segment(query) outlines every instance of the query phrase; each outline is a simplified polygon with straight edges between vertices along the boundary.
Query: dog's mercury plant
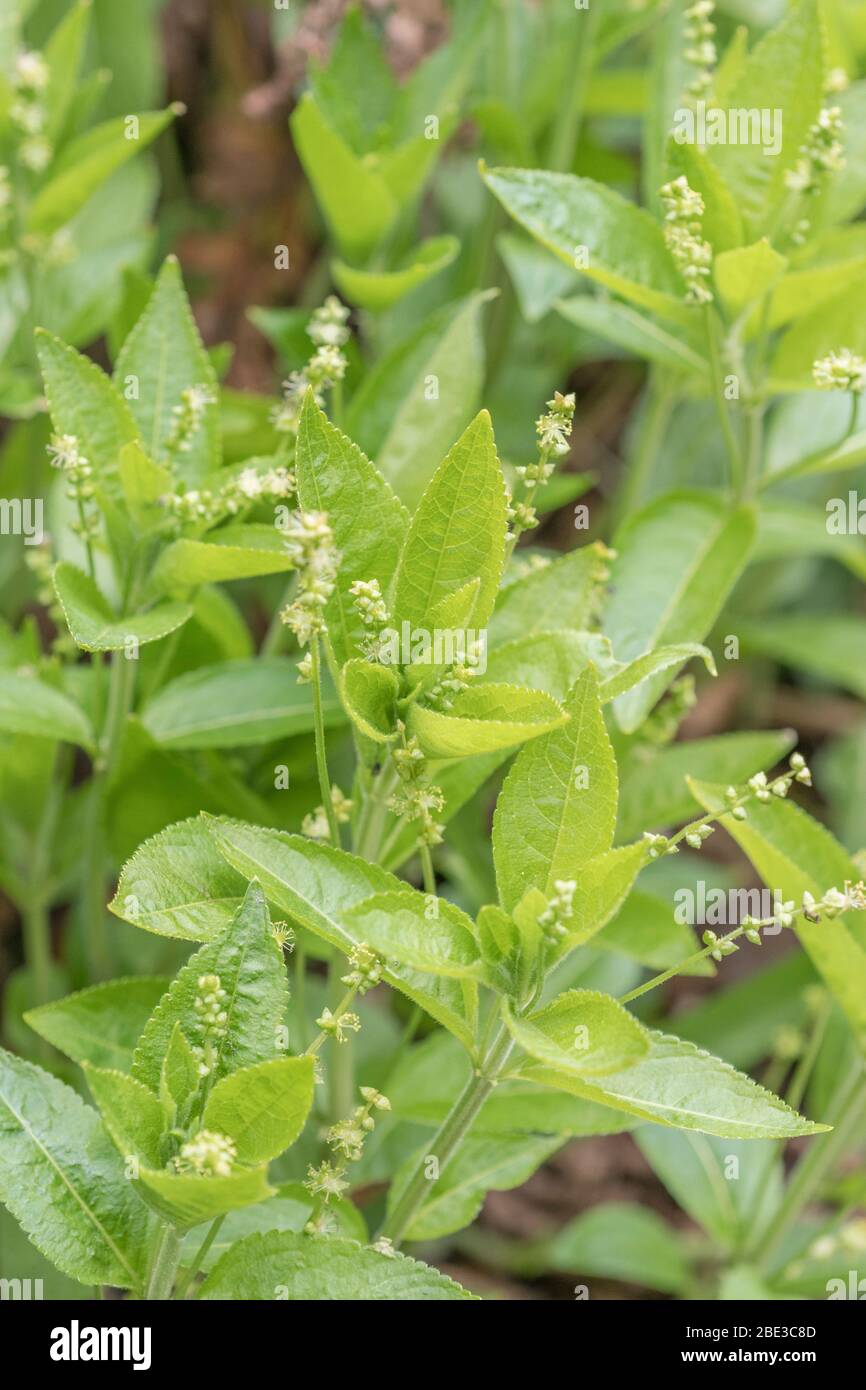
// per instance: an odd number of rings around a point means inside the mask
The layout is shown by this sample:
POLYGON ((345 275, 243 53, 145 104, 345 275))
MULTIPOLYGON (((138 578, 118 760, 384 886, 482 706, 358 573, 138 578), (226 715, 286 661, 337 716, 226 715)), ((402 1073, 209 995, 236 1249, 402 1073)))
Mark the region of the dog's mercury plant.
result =
MULTIPOLYGON (((757 145, 677 145, 666 104, 647 125, 647 209, 574 172, 581 108, 532 122, 544 94, 514 74, 515 130, 489 102, 472 106, 488 149, 504 142, 516 167, 481 167, 480 186, 522 230, 496 242, 516 285, 497 322, 504 356, 481 397, 481 291, 400 339, 416 291, 458 256, 459 237, 406 253, 412 211, 447 141, 415 129, 436 69, 394 91, 372 127, 349 120, 331 69, 316 74, 291 118, 298 151, 324 215, 335 295, 293 319, 282 399, 239 402, 200 339, 174 258, 111 321, 107 372, 34 317, 33 244, 9 245, 21 219, 53 255, 77 197, 55 172, 55 154, 80 173, 83 134, 49 121, 53 54, 22 48, 8 74, 12 133, 0 152, 0 257, 30 288, 14 361, 28 375, 35 350, 48 417, 38 454, 51 483, 52 531, 27 559, 55 632, 42 647, 34 624, 0 635, 0 733, 44 750, 35 827, 11 807, 2 882, 24 919, 28 1023, 40 1063, 0 1049, 0 1195, 40 1253, 81 1284, 156 1300, 465 1299, 473 1295, 420 1258, 474 1221, 489 1191, 520 1185, 569 1139, 629 1132, 678 1201, 685 1191, 713 1243, 711 1259, 677 1247, 662 1292, 730 1294, 729 1273, 781 1297, 815 1259, 852 1241, 849 1192, 829 1186, 863 1126, 866 1025, 866 899, 861 862, 810 814, 813 772, 788 729, 678 738, 702 683, 743 647, 863 691, 836 643, 822 671, 794 613, 756 623, 749 603, 777 600, 750 567, 790 555, 827 558, 827 535, 801 497, 770 492, 789 479, 817 480, 866 461, 857 409, 866 376, 866 315, 850 304, 854 205, 840 196, 847 93, 830 108, 819 7, 802 0, 757 44, 717 56, 713 4, 700 0, 684 12, 689 99, 785 107, 786 138, 772 162, 757 145), (601 337, 651 364, 610 546, 594 505, 577 508, 562 552, 549 548, 545 511, 573 498, 574 355, 601 337), (697 879, 727 834, 772 896, 773 909, 675 922, 665 886, 697 879), (787 931, 809 995, 779 986, 770 1022, 740 992, 727 958, 787 931), (663 986, 719 971, 721 1026, 698 1009, 665 1021, 663 986), (672 487, 664 468, 674 412, 688 441, 708 440, 701 487, 672 487), (75 895, 76 978, 61 984, 48 912, 75 895), (849 392, 855 406, 825 396, 826 417, 781 434, 775 425, 817 388, 849 392), (551 348, 512 384, 516 312, 529 342, 551 348), (826 1232, 802 1217, 808 1202, 832 1191, 826 1232), (760 1165, 730 1199, 723 1162, 760 1165), (782 1151, 791 1137, 806 1142, 786 1186, 782 1151), (144 957, 165 975, 127 974, 144 957), (580 273, 599 295, 573 292, 580 273)), ((624 38, 595 3, 577 91, 624 38)), ((350 11, 333 61, 336 74, 353 44, 372 61, 361 15, 350 11)), ((629 7, 623 34, 639 38, 657 6, 629 7)), ((141 147, 172 118, 141 117, 141 147)), ((853 544, 841 562, 863 578, 853 544)))

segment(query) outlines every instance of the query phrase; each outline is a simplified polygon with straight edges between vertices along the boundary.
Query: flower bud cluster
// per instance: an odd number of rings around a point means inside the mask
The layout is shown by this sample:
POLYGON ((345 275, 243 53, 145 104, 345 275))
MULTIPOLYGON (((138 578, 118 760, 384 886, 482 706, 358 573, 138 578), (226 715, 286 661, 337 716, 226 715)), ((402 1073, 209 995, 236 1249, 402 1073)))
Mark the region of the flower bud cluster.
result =
POLYGON ((684 52, 685 61, 697 69, 687 88, 687 95, 695 99, 704 97, 712 84, 717 55, 714 39, 716 28, 711 18, 715 8, 713 0, 697 0, 684 13, 685 24, 683 33, 688 45, 684 52))
POLYGON ((414 735, 406 740, 404 726, 400 723, 398 728, 404 743, 392 751, 392 758, 402 785, 389 799, 388 806, 397 816, 404 816, 411 822, 418 822, 418 840, 421 845, 433 846, 442 842, 444 826, 434 818, 444 809, 444 795, 439 787, 423 781, 426 759, 414 735))
POLYGON ((554 885, 554 894, 548 902, 547 906, 537 920, 548 943, 554 945, 569 933, 568 921, 573 917, 573 900, 577 885, 576 880, 555 880, 554 885))
POLYGON ((334 296, 329 296, 324 305, 314 311, 307 328, 308 335, 315 345, 315 350, 303 369, 292 373, 283 383, 284 400, 275 408, 271 418, 276 429, 281 433, 297 434, 302 403, 306 392, 311 386, 317 403, 322 407, 325 391, 344 379, 348 363, 343 347, 351 335, 347 326, 350 311, 334 296))
POLYGON ((712 264, 712 249, 702 236, 702 220, 705 208, 702 196, 691 188, 684 174, 661 187, 660 194, 665 213, 664 238, 686 285, 686 301, 695 304, 711 303, 714 297, 708 285, 712 264))
POLYGON ((840 107, 824 107, 809 130, 793 167, 785 172, 785 185, 793 191, 808 196, 815 196, 820 192, 831 174, 845 168, 845 160, 843 140, 844 124, 840 107))
POLYGON ((280 615, 282 620, 294 633, 301 647, 308 645, 313 637, 325 631, 324 610, 334 590, 340 556, 334 545, 332 533, 326 513, 297 511, 290 514, 286 531, 286 548, 298 570, 298 591, 292 602, 284 607, 280 615))
MULTIPOLYGON (((330 840, 330 830, 328 818, 325 807, 321 805, 316 807, 314 811, 305 817, 302 823, 302 833, 308 837, 317 840, 330 840)), ((353 805, 352 800, 346 797, 337 784, 332 784, 331 791, 332 805, 338 824, 344 824, 349 822, 353 805)))
POLYGON ((237 1155, 236 1145, 230 1138, 216 1131, 202 1129, 191 1139, 183 1144, 173 1166, 180 1172, 193 1172, 205 1177, 215 1176, 226 1177, 231 1175, 237 1155))
POLYGON ((818 387, 822 389, 847 391, 856 394, 861 394, 866 388, 866 359, 848 348, 844 347, 814 361, 812 369, 813 380, 818 387))
POLYGON ((359 943, 354 946, 349 954, 349 962, 351 969, 341 979, 344 984, 355 989, 362 996, 381 982, 385 963, 366 943, 359 943))
POLYGON ((49 69, 42 54, 34 50, 20 51, 15 60, 11 77, 13 99, 8 111, 10 122, 21 138, 18 148, 18 156, 22 165, 31 172, 40 173, 46 168, 52 157, 53 149, 45 133, 47 110, 43 96, 49 80, 49 69))
MULTIPOLYGON (((325 1161, 318 1168, 309 1166, 305 1187, 314 1195, 322 1197, 326 1204, 333 1196, 338 1198, 350 1187, 346 1178, 347 1164, 361 1160, 366 1140, 375 1128, 374 1111, 386 1112, 391 1110, 390 1101, 374 1087, 364 1086, 359 1088, 363 1103, 355 1107, 349 1117, 331 1126, 326 1135, 326 1142, 338 1157, 336 1162, 325 1161)), ((306 1228, 308 1232, 318 1234, 322 1229, 321 1222, 315 1216, 306 1228)))
POLYGON ((204 384, 197 384, 184 389, 181 393, 180 403, 172 409, 172 427, 165 446, 169 453, 188 453, 192 447, 193 440, 204 420, 208 407, 216 403, 217 397, 211 388, 204 384))

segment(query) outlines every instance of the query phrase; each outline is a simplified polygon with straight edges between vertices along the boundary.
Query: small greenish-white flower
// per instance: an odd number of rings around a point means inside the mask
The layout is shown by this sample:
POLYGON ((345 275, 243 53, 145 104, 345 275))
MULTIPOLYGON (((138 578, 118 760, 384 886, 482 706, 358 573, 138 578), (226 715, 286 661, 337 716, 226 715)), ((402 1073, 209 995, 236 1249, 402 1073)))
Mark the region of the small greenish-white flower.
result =
POLYGON ((812 786, 812 777, 811 772, 802 755, 796 752, 789 758, 789 765, 794 775, 794 780, 805 785, 812 786))
POLYGON ((373 1087, 365 1086, 360 1086, 360 1092, 368 1107, 379 1110, 386 1111, 391 1111, 391 1104, 387 1097, 373 1087))
POLYGON ((844 127, 840 107, 822 108, 817 119, 810 128, 793 167, 785 172, 785 183, 792 191, 809 195, 818 194, 830 174, 842 170, 845 166, 843 139, 844 127))
POLYGON ((194 998, 193 1005, 198 1015, 205 1037, 212 1038, 224 1036, 227 1028, 228 1016, 224 1006, 228 994, 222 987, 219 974, 207 974, 199 977, 197 982, 198 992, 194 998))
POLYGON ((750 788, 758 800, 765 802, 770 801, 771 793, 768 784, 767 774, 762 771, 757 773, 749 779, 748 784, 750 788))
POLYGON ((825 90, 828 94, 837 94, 846 90, 850 84, 850 80, 845 69, 841 67, 834 67, 828 71, 824 84, 825 90))
MULTIPOLYGON (((311 814, 305 817, 302 826, 302 832, 310 838, 326 840, 330 838, 330 829, 329 822, 324 806, 318 806, 311 814)), ((337 822, 343 824, 349 821, 353 805, 352 799, 346 798, 342 790, 334 783, 331 789, 331 799, 337 822)))
POLYGON ((361 1025, 360 1017, 354 1012, 345 1012, 336 1016, 327 1006, 321 1015, 316 1021, 316 1025, 323 1032, 335 1038, 337 1042, 341 1043, 345 1041, 347 1031, 359 1032, 361 1025))
POLYGON ((577 885, 576 880, 556 880, 553 885, 554 891, 553 896, 549 899, 546 907, 539 917, 538 922, 546 939, 553 944, 568 935, 568 928, 566 924, 573 916, 573 900, 577 885))
POLYGON ((371 1248, 380 1254, 388 1258, 396 1258, 397 1254, 392 1241, 387 1237, 382 1236, 372 1243, 371 1248))
POLYGON ((312 653, 308 651, 304 656, 297 664, 297 684, 303 684, 309 683, 312 679, 312 653))
POLYGON ((172 408, 173 424, 166 446, 168 450, 185 453, 191 451, 193 439, 203 421, 208 407, 216 403, 216 395, 207 384, 196 384, 182 390, 179 404, 172 408))
POLYGON ((327 1131, 326 1140, 329 1146, 342 1154, 351 1162, 356 1162, 361 1158, 367 1133, 354 1117, 337 1123, 327 1131))
MULTIPOLYGON (((547 403, 547 412, 542 414, 536 422, 536 434, 542 456, 551 455, 561 457, 569 452, 569 441, 575 408, 575 393, 563 394, 557 391, 547 403)), ((546 461, 543 457, 542 464, 546 461)))
POLYGON ((820 389, 843 390, 860 395, 866 387, 866 359, 844 346, 814 361, 812 371, 813 380, 820 389))
POLYGON ((349 338, 350 332, 347 326, 351 311, 333 295, 329 295, 321 307, 317 308, 311 316, 307 329, 308 335, 317 346, 341 347, 349 338))
MULTIPOLYGON (((384 961, 365 943, 359 943, 354 946, 349 954, 349 962, 351 969, 340 979, 348 986, 356 988, 361 995, 380 983, 384 969, 384 961)), ((363 1093, 365 1088, 361 1088, 363 1093)))
POLYGON ((389 613, 381 592, 378 580, 374 578, 368 581, 357 580, 352 583, 349 591, 353 598, 355 606, 364 625, 371 628, 382 628, 389 620, 389 613))
POLYGON ((695 99, 704 95, 712 83, 714 66, 717 60, 717 50, 713 41, 716 29, 711 19, 715 6, 712 0, 698 0, 684 11, 685 24, 683 32, 687 45, 684 54, 685 61, 697 69, 688 85, 687 94, 695 99))
POLYGON ((327 1200, 333 1197, 339 1197, 348 1189, 349 1184, 342 1176, 346 1169, 338 1168, 326 1161, 317 1168, 312 1165, 308 1167, 306 1180, 304 1186, 315 1195, 321 1195, 327 1200))
POLYGON ((49 67, 42 54, 34 50, 25 50, 18 53, 15 60, 13 71, 13 84, 16 89, 34 92, 44 91, 49 81, 49 67))
POLYGON ((324 610, 334 590, 340 558, 339 552, 334 547, 331 530, 326 513, 309 511, 296 511, 289 514, 285 532, 286 550, 298 569, 298 591, 294 600, 283 608, 280 615, 283 622, 291 628, 301 646, 309 645, 313 638, 325 630, 324 610))
POLYGON ((40 136, 33 136, 21 142, 18 152, 21 164, 32 172, 37 173, 43 172, 50 162, 53 152, 52 147, 48 141, 40 136))
POLYGON ((284 921, 273 922, 271 929, 271 935, 279 947, 291 951, 294 949, 295 941, 295 933, 293 928, 289 924, 284 921))
POLYGON ((793 900, 782 902, 778 910, 775 915, 776 922, 783 927, 788 928, 793 925, 794 918, 795 904, 793 900))
POLYGON ((713 295, 707 283, 710 277, 712 265, 712 247, 701 237, 702 221, 705 209, 702 196, 690 186, 684 174, 661 187, 660 195, 665 214, 664 233, 666 243, 686 285, 686 301, 692 303, 707 303, 712 301, 713 295))
POLYGON ((182 1145, 176 1166, 183 1171, 193 1171, 202 1176, 216 1176, 225 1177, 231 1174, 237 1154, 237 1147, 229 1137, 212 1130, 202 1129, 191 1139, 182 1145))

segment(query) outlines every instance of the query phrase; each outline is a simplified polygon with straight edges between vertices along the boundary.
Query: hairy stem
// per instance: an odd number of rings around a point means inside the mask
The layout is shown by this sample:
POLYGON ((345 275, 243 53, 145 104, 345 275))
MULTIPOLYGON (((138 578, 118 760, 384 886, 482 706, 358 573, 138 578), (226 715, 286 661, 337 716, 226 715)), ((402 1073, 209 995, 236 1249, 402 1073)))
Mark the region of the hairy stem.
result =
POLYGON ((181 1240, 176 1229, 164 1223, 158 1234, 147 1279, 145 1298, 151 1301, 170 1301, 180 1258, 181 1240))
POLYGON ((311 679, 314 711, 315 751, 318 780, 332 845, 339 848, 341 844, 340 832, 333 801, 327 762, 321 678, 321 656, 318 635, 313 635, 310 646, 311 658, 311 679))
POLYGON ((730 465, 732 491, 737 498, 742 496, 745 479, 745 470, 740 448, 734 433, 724 395, 724 384, 719 335, 718 317, 712 304, 706 304, 705 309, 705 323, 711 371, 711 390, 725 443, 730 465))
POLYGON ((186 1297, 195 1277, 199 1270, 203 1261, 211 1247, 225 1219, 226 1213, 214 1219, 178 1287, 176 1293, 176 1299, 181 1300, 186 1297))
POLYGON ((430 1144, 428 1153, 421 1157, 413 1174, 379 1234, 397 1246, 403 1241, 417 1211, 423 1202, 431 1181, 426 1174, 430 1158, 437 1159, 436 1168, 440 1175, 449 1160, 458 1149, 502 1072, 515 1044, 503 1026, 499 1032, 482 1067, 470 1079, 430 1144))

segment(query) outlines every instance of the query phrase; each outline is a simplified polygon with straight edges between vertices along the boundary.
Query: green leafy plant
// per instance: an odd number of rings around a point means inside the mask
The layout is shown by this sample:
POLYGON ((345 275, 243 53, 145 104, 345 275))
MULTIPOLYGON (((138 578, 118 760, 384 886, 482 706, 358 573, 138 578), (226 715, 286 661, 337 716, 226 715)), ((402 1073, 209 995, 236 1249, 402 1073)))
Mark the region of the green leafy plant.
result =
MULTIPOLYGON (((799 680, 832 682, 862 699, 859 530, 826 525, 825 491, 863 463, 861 82, 845 83, 838 36, 814 0, 792 3, 777 26, 751 42, 711 5, 453 6, 451 38, 397 84, 374 27, 350 6, 327 62, 314 66, 290 120, 295 147, 323 218, 323 256, 300 305, 250 310, 286 372, 279 399, 224 387, 225 354, 203 346, 176 259, 127 279, 121 302, 80 328, 41 313, 38 285, 13 333, 15 370, 39 366, 51 434, 17 446, 54 466, 46 541, 26 554, 46 621, 0 628, 0 883, 22 918, 23 964, 7 983, 0 1071, 0 1196, 35 1247, 68 1279, 152 1299, 436 1299, 474 1296, 436 1268, 443 1242, 504 1274, 612 1278, 683 1298, 823 1297, 844 1258, 861 1261, 862 1172, 841 1170, 863 1138, 866 971, 861 815, 847 773, 862 757, 861 730, 812 754, 768 707, 799 680), (519 1188, 568 1141, 629 1133, 679 1215, 676 1226, 638 1203, 605 1200, 537 1240, 504 1240, 476 1221, 488 1193, 519 1188), (611 496, 567 463, 601 360, 604 375, 641 398, 622 442, 626 468, 611 496), (756 699, 747 724, 687 725, 712 695, 717 666, 756 699), (792 949, 731 980, 727 958, 783 936, 792 949), (712 112, 746 114, 746 140, 707 138, 712 112), (106 325, 108 372, 77 349, 106 325), (722 900, 718 911, 679 911, 679 897, 722 900), (639 167, 611 114, 641 143, 639 167)), ((115 168, 123 132, 112 121, 15 185, 9 229, 53 207, 57 231, 76 211, 66 200, 115 168)), ((25 104, 60 102, 38 56, 14 38, 8 69, 25 104)), ((67 48, 83 34, 87 8, 73 8, 58 32, 67 48)))

